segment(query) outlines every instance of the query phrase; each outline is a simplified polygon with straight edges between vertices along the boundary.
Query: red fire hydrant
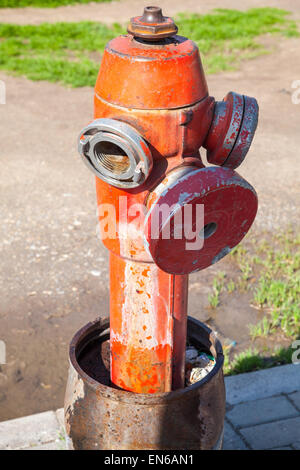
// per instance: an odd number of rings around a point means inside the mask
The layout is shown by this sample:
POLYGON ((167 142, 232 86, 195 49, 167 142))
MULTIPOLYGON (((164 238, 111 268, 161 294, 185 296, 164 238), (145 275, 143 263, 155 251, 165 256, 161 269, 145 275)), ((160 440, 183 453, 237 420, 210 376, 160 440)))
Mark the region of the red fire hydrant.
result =
POLYGON ((219 102, 209 95, 198 49, 191 40, 177 35, 177 28, 172 19, 163 16, 160 7, 146 7, 143 16, 132 18, 126 35, 115 38, 106 46, 95 88, 95 119, 80 133, 79 150, 83 160, 95 174, 99 216, 100 237, 110 253, 110 382, 120 389, 143 394, 156 394, 184 388, 187 319, 188 274, 205 268, 222 259, 246 234, 254 220, 257 209, 257 196, 252 186, 234 171, 242 162, 250 146, 257 125, 258 107, 255 99, 232 92, 219 102), (199 151, 200 147, 206 148, 209 167, 203 164, 199 151))

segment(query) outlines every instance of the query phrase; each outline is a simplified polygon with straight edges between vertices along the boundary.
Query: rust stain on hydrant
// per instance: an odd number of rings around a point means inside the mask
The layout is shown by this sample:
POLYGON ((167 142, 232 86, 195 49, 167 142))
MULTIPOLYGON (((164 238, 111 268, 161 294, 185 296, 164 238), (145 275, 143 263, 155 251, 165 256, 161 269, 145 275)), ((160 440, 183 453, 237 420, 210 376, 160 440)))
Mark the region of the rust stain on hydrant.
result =
POLYGON ((163 16, 159 7, 147 7, 142 17, 133 18, 128 28, 129 34, 118 37, 107 43, 95 88, 95 120, 82 130, 79 141, 79 151, 84 161, 95 174, 98 207, 106 210, 99 215, 100 233, 104 244, 110 252, 110 322, 111 382, 122 389, 144 394, 167 392, 184 387, 185 349, 186 342, 188 275, 216 263, 240 242, 251 226, 257 212, 257 196, 252 186, 234 171, 242 162, 250 146, 257 125, 258 107, 255 99, 231 91, 221 102, 209 96, 198 48, 192 41, 176 34, 177 28, 172 19, 163 16), (202 146, 206 150, 208 161, 215 166, 204 167, 199 150, 202 146), (198 207, 204 207, 203 218, 199 219, 198 207))

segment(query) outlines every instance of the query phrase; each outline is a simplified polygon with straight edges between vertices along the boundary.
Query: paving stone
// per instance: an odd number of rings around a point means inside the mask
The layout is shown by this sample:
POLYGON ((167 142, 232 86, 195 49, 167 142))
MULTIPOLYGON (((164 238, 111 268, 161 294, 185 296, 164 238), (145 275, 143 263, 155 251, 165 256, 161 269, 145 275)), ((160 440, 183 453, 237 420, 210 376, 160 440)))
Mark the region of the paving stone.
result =
POLYGON ((224 429, 224 433, 223 450, 246 450, 247 448, 245 444, 241 438, 235 431, 231 425, 229 423, 225 421, 224 429))
POLYGON ((29 447, 46 443, 57 440, 59 430, 59 425, 54 411, 49 411, 47 412, 41 413, 0 423, 0 449, 13 449, 29 447))
POLYGON ((251 401, 236 405, 232 410, 227 412, 226 416, 232 423, 236 427, 246 427, 270 421, 279 420, 298 416, 299 414, 295 407, 291 404, 287 398, 283 396, 276 397, 273 397, 251 401))
POLYGON ((225 377, 226 395, 227 402, 231 405, 235 405, 243 402, 275 396, 283 393, 290 394, 300 390, 300 365, 288 364, 285 365, 263 370, 233 376, 225 377))
POLYGON ((287 396, 289 396, 289 397, 293 402, 298 409, 299 411, 300 409, 300 391, 293 393, 287 396))
POLYGON ((288 446, 300 440, 300 417, 297 417, 260 425, 244 428, 240 430, 241 433, 253 449, 269 449, 274 448, 274 445, 278 447, 288 446))

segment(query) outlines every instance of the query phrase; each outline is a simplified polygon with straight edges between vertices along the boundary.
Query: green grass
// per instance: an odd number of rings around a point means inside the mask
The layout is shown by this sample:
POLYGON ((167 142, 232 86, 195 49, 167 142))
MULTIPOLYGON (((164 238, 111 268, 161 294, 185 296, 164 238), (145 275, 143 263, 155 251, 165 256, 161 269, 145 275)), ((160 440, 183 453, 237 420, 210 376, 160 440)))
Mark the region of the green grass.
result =
MULTIPOLYGON (((293 349, 289 347, 273 348, 272 344, 284 341, 284 345, 288 340, 291 344, 300 337, 300 237, 295 230, 289 229, 267 239, 256 240, 250 237, 232 251, 229 257, 235 266, 236 274, 230 279, 223 280, 222 288, 218 290, 218 300, 216 308, 222 309, 222 296, 231 295, 236 291, 237 296, 246 292, 251 306, 259 312, 261 319, 257 324, 248 325, 250 338, 254 341, 264 339, 263 343, 269 346, 250 348, 240 354, 234 355, 233 349, 224 347, 225 361, 225 372, 229 374, 247 372, 282 364, 290 363, 293 349)), ((214 287, 220 283, 218 274, 213 281, 213 292, 217 291, 214 287)))
POLYGON ((208 296, 209 303, 212 308, 216 308, 219 305, 220 301, 220 293, 222 292, 224 285, 225 273, 223 272, 219 272, 215 278, 213 280, 213 293, 208 296))
POLYGON ((78 23, 69 23, 43 24, 38 26, 28 25, 23 26, 6 24, 0 24, 0 62, 0 69, 11 71, 19 75, 23 75, 32 80, 46 80, 52 82, 58 82, 75 87, 88 86, 94 86, 98 72, 101 58, 100 53, 97 61, 90 56, 96 51, 102 52, 107 42, 124 31, 118 23, 109 27, 102 24, 91 22, 80 22, 78 23))
POLYGON ((251 333, 253 337, 258 336, 266 336, 275 332, 280 329, 287 337, 294 337, 300 334, 300 250, 299 252, 300 239, 295 238, 291 243, 289 247, 279 250, 272 247, 268 250, 264 259, 260 261, 261 267, 261 274, 259 278, 257 287, 255 289, 253 299, 254 305, 266 310, 269 314, 260 322, 251 328, 251 333))
POLYGON ((269 355, 263 355, 258 349, 254 348, 250 348, 240 353, 235 355, 231 362, 229 358, 229 354, 225 353, 224 362, 224 375, 233 375, 243 373, 256 371, 257 370, 271 368, 279 365, 288 364, 292 362, 292 355, 294 351, 291 347, 287 348, 282 347, 274 350, 275 351, 270 351, 269 355))
POLYGON ((177 23, 181 34, 190 38, 196 42, 203 56, 204 65, 207 73, 216 73, 222 71, 234 69, 242 59, 251 58, 267 52, 256 39, 260 36, 269 33, 275 33, 290 37, 298 35, 297 26, 295 22, 287 19, 288 12, 280 9, 272 8, 254 8, 244 12, 236 10, 222 9, 216 9, 214 14, 199 15, 195 14, 190 15, 186 14, 180 14, 177 23))
POLYGON ((276 235, 270 244, 265 240, 261 240, 257 245, 254 254, 249 251, 244 257, 244 263, 251 263, 257 274, 257 282, 252 285, 253 296, 252 301, 253 306, 261 310, 265 314, 262 320, 256 325, 250 325, 250 333, 253 338, 260 336, 265 337, 279 332, 283 333, 286 337, 296 338, 300 333, 300 236, 295 234, 293 230, 288 230, 283 233, 276 235))
POLYGON ((18 8, 31 6, 32 7, 39 7, 48 8, 74 4, 79 4, 77 3, 84 4, 91 3, 91 1, 99 3, 108 2, 112 0, 0 0, 0 8, 18 8))
MULTIPOLYGON (((86 86, 94 86, 99 68, 101 54, 107 42, 114 37, 125 32, 125 27, 117 23, 111 26, 93 22, 79 22, 33 25, 24 25, 0 24, 0 69, 24 76, 32 80, 45 80, 75 87, 86 86)), ((217 10, 208 15, 180 14, 176 20, 179 26, 180 34, 185 35, 194 40, 199 46, 205 68, 206 73, 212 73, 230 69, 238 66, 241 60, 266 52, 259 42, 259 36, 269 33, 287 36, 293 36, 298 35, 297 26, 295 22, 288 19, 288 12, 273 8, 258 8, 242 12, 234 10, 217 10)))

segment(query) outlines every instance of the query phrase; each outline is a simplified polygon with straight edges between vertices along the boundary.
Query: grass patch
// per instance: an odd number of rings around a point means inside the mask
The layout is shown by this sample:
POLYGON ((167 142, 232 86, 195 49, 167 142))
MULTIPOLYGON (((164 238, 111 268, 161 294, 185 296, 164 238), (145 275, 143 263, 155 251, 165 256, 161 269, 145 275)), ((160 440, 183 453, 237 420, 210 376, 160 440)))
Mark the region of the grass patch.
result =
MULTIPOLYGON (((232 251, 229 257, 235 266, 236 274, 230 279, 224 279, 224 273, 222 273, 222 286, 218 293, 218 306, 222 306, 222 300, 221 295, 231 295, 235 290, 239 296, 239 293, 247 292, 247 298, 250 298, 250 305, 260 312, 261 320, 256 324, 249 325, 249 333, 252 340, 259 344, 265 343, 269 346, 250 348, 241 353, 234 355, 232 349, 224 347, 225 363, 224 369, 226 374, 242 373, 272 367, 277 365, 290 363, 293 351, 292 343, 300 337, 300 237, 292 228, 274 236, 258 240, 249 237, 232 251), (290 347, 272 348, 273 342, 290 342, 290 347)), ((213 281, 213 293, 215 293, 215 286, 220 284, 220 274, 218 274, 213 281)))
POLYGON ((36 7, 49 8, 75 4, 84 4, 91 3, 91 1, 98 3, 110 2, 112 0, 0 0, 0 8, 19 8, 31 6, 32 7, 36 7))
MULTIPOLYGON (((252 249, 246 250, 243 259, 240 257, 238 262, 241 270, 242 271, 245 264, 250 266, 256 283, 249 283, 249 287, 253 294, 252 301, 252 305, 261 310, 264 314, 263 318, 257 325, 250 325, 250 333, 252 338, 263 337, 281 332, 287 337, 294 338, 299 337, 300 331, 300 236, 295 234, 292 230, 288 230, 274 237, 270 244, 267 240, 262 240, 255 246, 255 241, 252 245, 252 249)), ((237 254, 233 252, 233 257, 237 254)))
POLYGON ((177 22, 181 34, 190 38, 197 44, 201 52, 206 73, 214 73, 234 69, 241 60, 251 58, 267 52, 255 38, 268 33, 275 34, 280 34, 289 37, 298 35, 297 26, 295 22, 286 18, 289 12, 280 9, 265 7, 267 8, 256 8, 250 9, 245 12, 227 9, 216 9, 213 14, 200 15, 198 14, 179 14, 177 22))
POLYGON ((110 26, 93 22, 80 22, 78 23, 69 23, 43 24, 38 26, 30 25, 23 26, 6 24, 0 24, 0 62, 0 69, 11 71, 19 75, 23 75, 32 80, 46 80, 52 82, 58 82, 75 87, 88 86, 94 86, 99 69, 101 56, 96 60, 89 57, 93 52, 98 51, 102 52, 107 42, 123 32, 123 28, 117 24, 110 26))
POLYGON ((263 355, 258 349, 254 348, 250 348, 240 353, 235 355, 231 362, 229 358, 229 354, 225 353, 224 362, 224 375, 234 375, 242 373, 251 372, 258 370, 265 369, 273 367, 280 365, 288 364, 292 362, 292 356, 295 350, 290 347, 286 348, 281 347, 276 349, 275 351, 271 351, 269 355, 263 355))
MULTIPOLYGON (((0 69, 24 76, 32 80, 44 80, 56 82, 75 87, 86 86, 94 86, 100 63, 100 55, 103 51, 106 43, 114 37, 125 32, 125 28, 121 25, 116 23, 110 26, 93 22, 80 22, 33 25, 24 25, 0 24, 0 69), (95 56, 95 52, 99 52, 99 59, 95 56)), ((212 13, 207 15, 181 14, 175 19, 179 26, 180 34, 185 35, 192 39, 198 44, 203 60, 206 73, 213 73, 231 69, 239 64, 240 60, 266 52, 255 38, 267 33, 289 36, 298 35, 296 23, 287 18, 288 12, 273 8, 257 8, 243 12, 232 10, 216 10, 212 13)))
POLYGON ((220 293, 222 292, 224 285, 225 273, 223 272, 219 272, 213 280, 213 293, 209 295, 208 299, 211 308, 215 308, 219 305, 220 301, 220 293))

